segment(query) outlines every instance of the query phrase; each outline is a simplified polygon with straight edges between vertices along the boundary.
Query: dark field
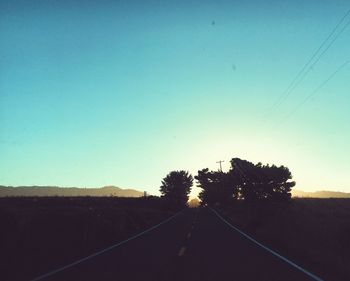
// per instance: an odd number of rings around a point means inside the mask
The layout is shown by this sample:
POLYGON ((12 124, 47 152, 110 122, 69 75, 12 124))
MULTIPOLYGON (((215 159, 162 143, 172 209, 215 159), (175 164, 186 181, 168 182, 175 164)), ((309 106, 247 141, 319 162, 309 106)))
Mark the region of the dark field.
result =
POLYGON ((86 256, 140 232, 170 216, 172 212, 164 209, 161 201, 157 198, 129 198, 65 197, 37 198, 0 198, 0 220, 1 224, 0 241, 0 280, 28 280, 46 272, 86 256))
POLYGON ((273 249, 291 259, 298 264, 323 277, 327 280, 350 280, 350 199, 303 199, 293 199, 288 205, 250 206, 242 204, 237 204, 223 211, 224 215, 235 225, 273 249))

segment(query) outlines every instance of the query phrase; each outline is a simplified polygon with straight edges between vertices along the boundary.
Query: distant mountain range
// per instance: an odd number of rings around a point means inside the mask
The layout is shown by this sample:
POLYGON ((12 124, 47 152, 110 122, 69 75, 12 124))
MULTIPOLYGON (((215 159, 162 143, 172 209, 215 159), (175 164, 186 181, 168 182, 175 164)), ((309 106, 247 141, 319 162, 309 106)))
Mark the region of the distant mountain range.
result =
POLYGON ((343 192, 325 191, 307 192, 299 190, 292 189, 292 197, 312 198, 350 198, 350 193, 343 192))
MULTIPOLYGON (((125 197, 141 197, 144 193, 140 191, 132 189, 124 189, 114 186, 107 186, 99 188, 86 188, 68 187, 46 186, 20 186, 16 187, 6 186, 0 186, 0 197, 25 196, 68 196, 66 197, 75 196, 87 196, 104 197, 108 196, 125 197)), ((343 192, 325 191, 307 192, 299 190, 292 189, 292 197, 313 198, 350 198, 350 193, 343 192)))
POLYGON ((67 187, 45 186, 20 186, 16 187, 4 186, 0 186, 0 197, 23 196, 80 196, 93 196, 100 197, 110 196, 125 197, 139 197, 143 196, 143 192, 132 189, 123 189, 118 187, 112 186, 107 186, 99 188, 87 188, 67 187))

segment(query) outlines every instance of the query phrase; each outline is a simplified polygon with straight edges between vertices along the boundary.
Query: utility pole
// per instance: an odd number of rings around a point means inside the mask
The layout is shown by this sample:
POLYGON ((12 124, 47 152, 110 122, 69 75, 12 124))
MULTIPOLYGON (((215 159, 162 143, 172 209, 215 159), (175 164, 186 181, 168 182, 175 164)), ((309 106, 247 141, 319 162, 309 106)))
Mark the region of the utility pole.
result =
POLYGON ((218 163, 220 166, 220 170, 218 171, 222 172, 222 162, 225 162, 222 160, 215 162, 218 163))

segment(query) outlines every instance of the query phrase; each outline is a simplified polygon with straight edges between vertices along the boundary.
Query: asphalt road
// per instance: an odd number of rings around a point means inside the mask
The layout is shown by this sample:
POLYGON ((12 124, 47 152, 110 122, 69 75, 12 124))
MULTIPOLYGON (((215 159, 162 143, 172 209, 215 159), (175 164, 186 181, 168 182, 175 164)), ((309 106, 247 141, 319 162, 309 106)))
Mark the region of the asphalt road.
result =
POLYGON ((149 232, 100 255, 45 278, 42 280, 75 280, 102 280, 125 281, 133 280, 171 281, 187 280, 191 281, 258 280, 262 281, 315 280, 302 272, 250 241, 226 224, 209 208, 189 209, 179 214, 172 219, 149 232))

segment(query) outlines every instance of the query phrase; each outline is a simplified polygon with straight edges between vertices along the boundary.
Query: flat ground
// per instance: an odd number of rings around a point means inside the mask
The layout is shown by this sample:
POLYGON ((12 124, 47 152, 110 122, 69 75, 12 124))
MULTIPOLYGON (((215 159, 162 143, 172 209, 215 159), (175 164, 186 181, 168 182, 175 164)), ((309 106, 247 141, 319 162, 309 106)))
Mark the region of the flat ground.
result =
POLYGON ((237 204, 221 211, 229 221, 255 237, 260 241, 292 259, 297 261, 309 269, 319 274, 327 280, 350 280, 350 199, 330 199, 294 198, 290 204, 284 205, 262 206, 250 206, 243 204, 237 204))

